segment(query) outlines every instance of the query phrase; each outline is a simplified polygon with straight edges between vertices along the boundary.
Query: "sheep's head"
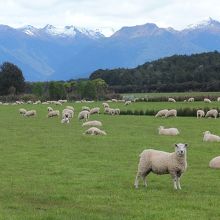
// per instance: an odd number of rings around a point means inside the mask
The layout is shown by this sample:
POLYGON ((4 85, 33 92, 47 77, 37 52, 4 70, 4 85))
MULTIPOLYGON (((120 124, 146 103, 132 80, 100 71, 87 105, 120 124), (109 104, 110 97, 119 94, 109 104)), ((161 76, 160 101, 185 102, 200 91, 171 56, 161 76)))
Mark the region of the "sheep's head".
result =
POLYGON ((163 127, 165 126, 159 126, 158 129, 159 131, 165 128, 163 127))
POLYGON ((180 143, 176 144, 175 145, 175 151, 178 157, 179 155, 180 157, 185 155, 186 151, 186 149, 188 146, 188 144, 184 143, 186 144, 180 143))
POLYGON ((202 133, 205 135, 206 134, 210 134, 210 131, 206 131, 202 133))

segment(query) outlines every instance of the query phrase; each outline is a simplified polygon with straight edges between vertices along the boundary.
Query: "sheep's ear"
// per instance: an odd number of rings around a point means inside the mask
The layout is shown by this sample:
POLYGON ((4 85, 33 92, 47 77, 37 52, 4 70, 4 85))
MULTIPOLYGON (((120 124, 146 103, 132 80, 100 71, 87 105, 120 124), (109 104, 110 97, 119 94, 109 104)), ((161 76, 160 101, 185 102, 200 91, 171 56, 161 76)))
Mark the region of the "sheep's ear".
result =
POLYGON ((178 144, 174 144, 175 147, 178 147, 178 144))
POLYGON ((188 147, 188 145, 189 144, 185 143, 185 147, 188 147))

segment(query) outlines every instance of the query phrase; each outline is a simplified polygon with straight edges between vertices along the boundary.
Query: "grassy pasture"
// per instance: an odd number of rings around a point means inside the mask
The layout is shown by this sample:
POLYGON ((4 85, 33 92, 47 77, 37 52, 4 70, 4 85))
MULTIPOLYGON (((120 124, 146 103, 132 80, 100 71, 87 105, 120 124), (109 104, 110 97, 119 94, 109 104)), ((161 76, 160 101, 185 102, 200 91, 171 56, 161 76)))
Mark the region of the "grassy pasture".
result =
MULTIPOLYGON (((220 155, 220 143, 202 143, 202 132, 207 130, 220 135, 220 119, 203 119, 199 120, 195 118, 181 117, 165 119, 148 116, 121 116, 95 115, 91 118, 103 121, 103 128, 107 133, 107 137, 99 136, 95 137, 83 135, 84 129, 75 116, 70 124, 61 124, 58 118, 46 119, 46 105, 21 105, 25 108, 37 110, 37 118, 24 118, 18 114, 18 109, 22 106, 0 106, 0 132, 1 136, 0 147, 0 219, 20 220, 33 219, 41 220, 80 219, 93 220, 102 219, 165 219, 219 219, 220 213, 220 171, 208 169, 208 163, 211 158, 220 155), (147 189, 141 186, 138 190, 134 189, 133 184, 136 173, 139 153, 146 148, 153 148, 173 152, 172 145, 177 142, 189 142, 188 157, 188 169, 182 178, 182 191, 174 191, 171 179, 169 175, 158 176, 153 174, 149 174, 147 189), (159 136, 156 129, 160 125, 176 127, 182 132, 178 137, 159 136)), ((176 105, 190 103, 135 103, 130 106, 126 107, 119 103, 112 103, 112 107, 131 108, 169 108, 176 105)), ((74 104, 77 114, 82 105, 93 106, 101 106, 101 102, 91 104, 74 104)), ((190 105, 206 105, 208 104, 194 102, 190 105)), ((59 106, 54 109, 64 109, 59 106)))

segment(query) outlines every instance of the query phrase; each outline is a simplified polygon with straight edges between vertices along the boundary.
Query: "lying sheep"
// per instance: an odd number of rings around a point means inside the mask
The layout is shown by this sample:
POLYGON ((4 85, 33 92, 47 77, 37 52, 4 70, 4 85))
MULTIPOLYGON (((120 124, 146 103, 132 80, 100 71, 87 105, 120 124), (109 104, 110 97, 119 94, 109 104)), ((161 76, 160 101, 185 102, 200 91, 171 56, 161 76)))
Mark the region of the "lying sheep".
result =
POLYGON ((36 110, 28 110, 30 111, 25 111, 27 112, 23 115, 27 117, 33 116, 36 116, 36 110))
POLYGON ((59 110, 55 110, 48 112, 48 113, 47 117, 50 118, 50 117, 54 117, 58 116, 58 118, 60 114, 59 110))
POLYGON ((173 109, 169 110, 168 111, 165 115, 165 117, 176 117, 177 115, 177 110, 173 109))
POLYGON ((216 119, 218 115, 218 111, 216 109, 212 109, 210 110, 206 113, 205 117, 214 117, 216 119))
POLYGON ((156 117, 161 117, 166 116, 166 115, 168 111, 168 109, 164 109, 159 111, 158 112, 155 116, 156 117))
POLYGON ((159 135, 165 135, 174 136, 179 134, 180 133, 177 128, 164 128, 164 126, 159 126, 158 131, 159 131, 159 135))
POLYGON ((204 102, 207 103, 211 103, 211 100, 207 98, 204 98, 204 102))
POLYGON ((172 98, 168 98, 168 102, 176 102, 176 100, 172 98))
POLYGON ((204 134, 203 141, 208 142, 220 142, 220 137, 216 135, 212 134, 211 133, 210 131, 206 131, 202 133, 204 134))
POLYGON ((181 189, 180 182, 180 178, 182 174, 186 171, 187 166, 186 153, 186 149, 188 145, 186 144, 178 143, 180 144, 175 144, 175 152, 171 153, 156 150, 152 149, 144 150, 140 155, 140 159, 138 167, 138 170, 134 184, 135 188, 138 188, 139 182, 139 178, 142 177, 144 182, 144 185, 147 186, 147 182, 146 178, 149 173, 152 172, 159 175, 166 174, 170 174, 173 180, 174 185, 174 189, 181 189))
POLYGON ((78 116, 78 119, 81 120, 85 119, 86 122, 89 118, 90 114, 90 112, 86 110, 84 110, 80 112, 78 116))
POLYGON ((93 120, 95 121, 88 121, 83 123, 82 126, 83 127, 88 126, 97 127, 102 126, 102 123, 99 121, 93 120))
POLYGON ((73 110, 69 109, 64 109, 62 112, 62 118, 64 118, 66 114, 67 116, 68 114, 68 118, 73 118, 74 114, 73 110))
POLYGON ((69 109, 73 111, 74 113, 74 107, 70 106, 66 106, 66 109, 69 109))
POLYGON ((54 110, 53 109, 52 107, 47 107, 47 111, 49 112, 54 110))
POLYGON ((194 98, 192 97, 188 99, 188 102, 194 102, 194 98))
POLYGON ((90 115, 95 114, 99 114, 100 112, 100 108, 99 107, 95 107, 96 108, 92 108, 90 111, 90 115))
POLYGON ((201 118, 205 116, 205 112, 202 110, 197 110, 197 118, 201 118))
POLYGON ((105 102, 103 103, 102 104, 104 108, 109 108, 109 104, 105 102))
POLYGON ((125 105, 129 105, 133 102, 130 101, 127 101, 123 104, 125 105))
POLYGON ((19 111, 20 114, 24 115, 27 111, 26 109, 22 108, 20 108, 19 111))
POLYGON ((84 134, 97 135, 106 135, 106 132, 99 129, 95 127, 93 127, 89 128, 88 130, 86 130, 84 134))

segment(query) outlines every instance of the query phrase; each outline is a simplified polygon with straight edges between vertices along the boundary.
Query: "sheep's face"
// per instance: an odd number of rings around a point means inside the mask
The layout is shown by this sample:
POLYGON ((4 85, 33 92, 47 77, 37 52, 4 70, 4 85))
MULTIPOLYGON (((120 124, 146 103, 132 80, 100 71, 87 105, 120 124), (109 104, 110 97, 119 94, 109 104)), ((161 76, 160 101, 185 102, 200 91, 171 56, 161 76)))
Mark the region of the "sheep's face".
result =
POLYGON ((158 129, 159 131, 165 128, 163 127, 165 126, 159 126, 158 129))
POLYGON ((175 144, 176 149, 175 150, 175 151, 178 157, 179 155, 180 157, 185 155, 186 153, 186 149, 188 145, 189 144, 177 143, 179 144, 175 144))
POLYGON ((210 134, 210 131, 206 131, 202 133, 205 134, 203 135, 210 134))

